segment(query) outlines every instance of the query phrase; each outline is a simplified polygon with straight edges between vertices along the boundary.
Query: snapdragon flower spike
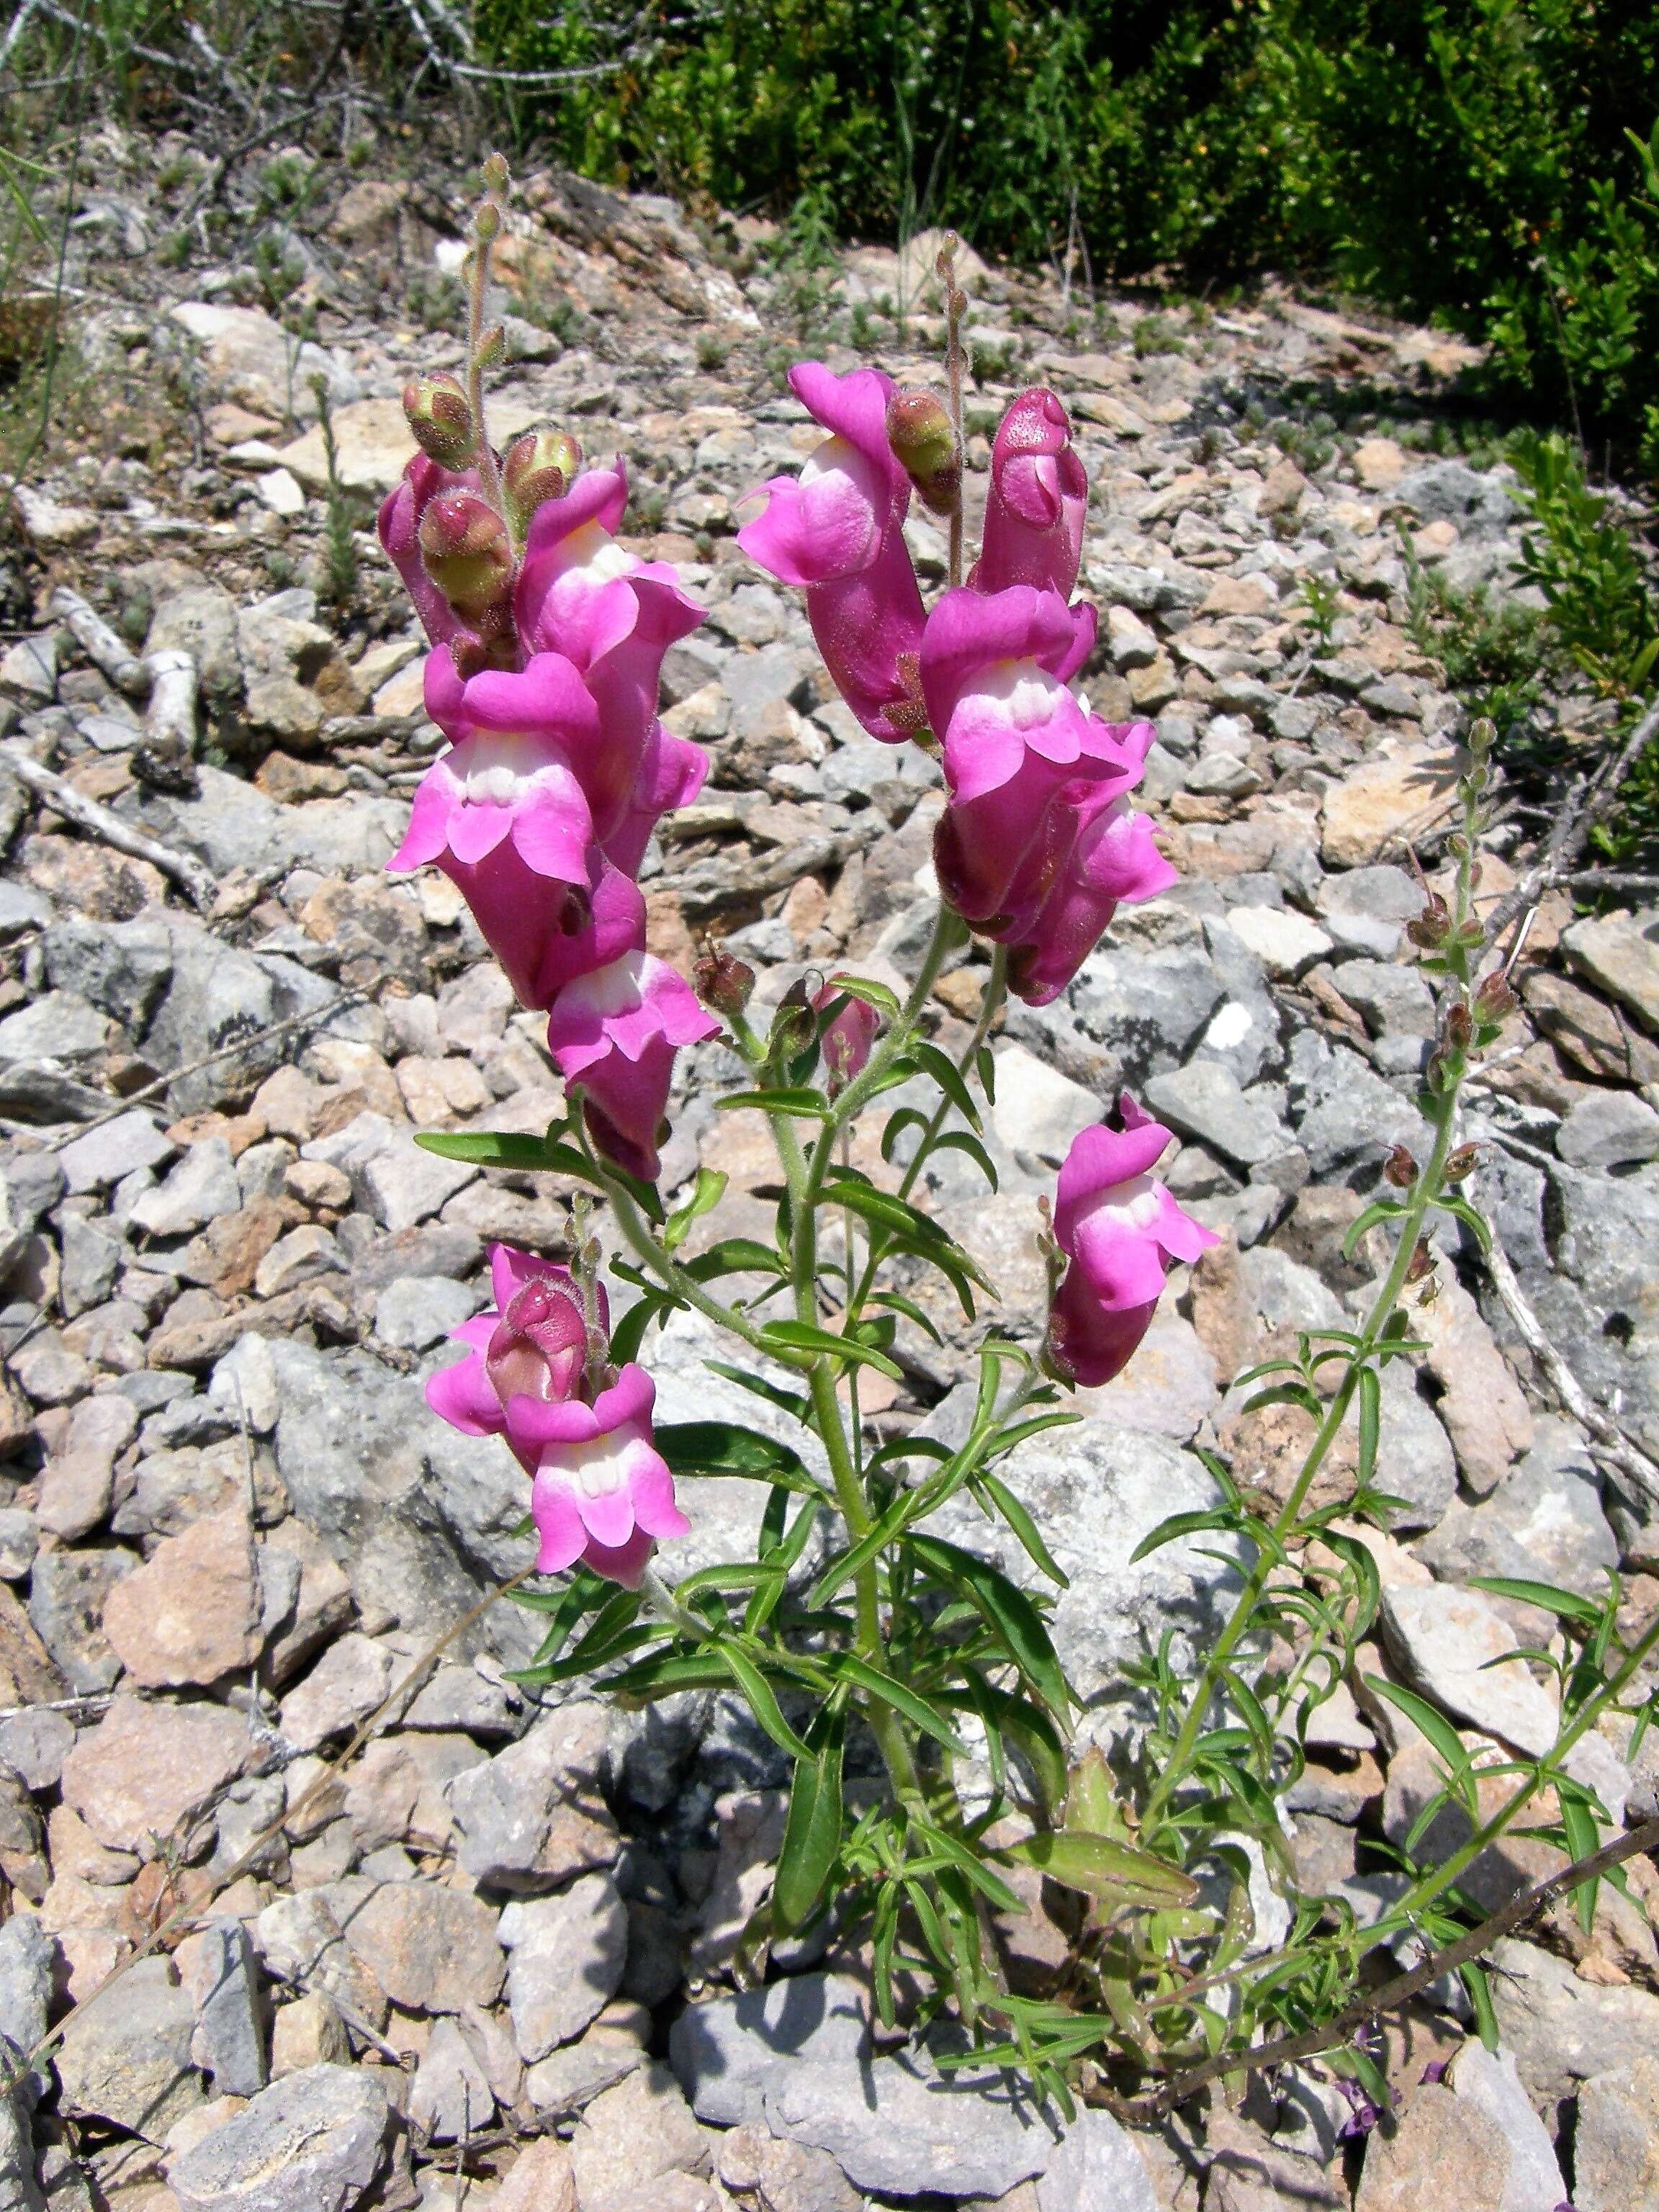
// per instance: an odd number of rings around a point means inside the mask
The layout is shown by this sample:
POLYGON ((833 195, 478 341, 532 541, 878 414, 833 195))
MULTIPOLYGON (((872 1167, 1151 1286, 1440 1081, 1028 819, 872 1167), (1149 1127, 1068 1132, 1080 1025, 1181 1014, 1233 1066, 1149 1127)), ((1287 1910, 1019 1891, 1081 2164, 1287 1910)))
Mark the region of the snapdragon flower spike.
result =
POLYGON ((929 616, 921 653, 921 683, 930 725, 940 739, 951 803, 936 838, 936 866, 946 894, 969 923, 986 924, 1006 912, 1012 888, 1042 827, 1054 794, 1076 769, 1091 740, 1091 718, 1066 686, 1094 642, 1095 620, 1091 607, 1068 608, 1058 593, 1022 586, 988 597, 963 587, 946 592, 929 616))
MULTIPOLYGON (((637 1589, 656 1540, 687 1534, 690 1524, 675 1503, 672 1474, 650 1441, 654 1388, 641 1368, 628 1364, 588 1402, 585 1393, 588 1342, 580 1293, 568 1270, 507 1246, 495 1246, 489 1255, 495 1305, 451 1333, 470 1347, 467 1358, 434 1375, 425 1386, 428 1401, 441 1418, 469 1436, 501 1434, 532 1480, 532 1510, 538 1534, 538 1571, 552 1574, 582 1561, 602 1576, 637 1589)), ((599 1325, 609 1328, 604 1287, 597 1286, 599 1325)))
POLYGON ((820 363, 805 362, 789 370, 789 382, 796 395, 830 434, 811 455, 798 477, 776 477, 763 486, 768 506, 738 532, 738 544, 779 580, 805 590, 808 618, 828 672, 849 708, 870 735, 895 744, 913 734, 921 720, 913 673, 925 622, 920 592, 902 531, 911 490, 909 477, 888 441, 887 410, 895 386, 881 371, 860 368, 839 377, 820 363))
POLYGON ((994 592, 1021 583, 1057 592, 1067 599, 1077 582, 1087 499, 1087 476, 1071 443, 1067 411, 1052 390, 1036 386, 1019 394, 1006 410, 994 441, 981 552, 969 582, 980 592, 994 592))
POLYGON ((1077 1383, 1091 1388, 1109 1382, 1127 1364, 1152 1322, 1170 1260, 1193 1261, 1218 1237, 1185 1212, 1152 1172, 1170 1140, 1171 1132, 1146 1115, 1126 1092, 1119 1100, 1120 1131, 1100 1125, 1085 1129, 1074 1139, 1060 1173, 1054 1224, 1056 1240, 1070 1262, 1051 1307, 1045 1353, 1054 1371, 1077 1383))
POLYGON ((716 1034, 720 1024, 699 1003, 690 986, 662 960, 635 949, 605 967, 582 976, 562 991, 550 1009, 547 1040, 550 1054, 565 1082, 583 1086, 585 1119, 594 1141, 611 1159, 643 1182, 655 1181, 676 1049, 716 1034))

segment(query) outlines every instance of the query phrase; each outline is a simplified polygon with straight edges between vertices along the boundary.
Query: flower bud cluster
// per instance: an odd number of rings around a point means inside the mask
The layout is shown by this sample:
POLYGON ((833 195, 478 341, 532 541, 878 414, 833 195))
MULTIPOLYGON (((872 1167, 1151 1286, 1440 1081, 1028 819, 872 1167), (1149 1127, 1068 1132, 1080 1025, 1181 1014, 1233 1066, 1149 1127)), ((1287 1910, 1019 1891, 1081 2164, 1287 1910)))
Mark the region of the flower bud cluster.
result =
POLYGON ((1069 983, 1121 901, 1148 898, 1175 879, 1152 842, 1151 823, 1128 805, 1154 733, 1149 723, 1110 726, 1093 715, 1069 687, 1095 642, 1093 608, 1070 603, 1079 572, 1087 486, 1063 405, 1052 392, 1033 387, 1012 401, 995 435, 981 553, 967 580, 926 612, 902 531, 912 488, 935 513, 952 515, 960 507, 962 454, 950 414, 933 394, 896 388, 880 371, 860 368, 841 376, 809 362, 790 371, 792 388, 829 434, 796 477, 775 477, 763 487, 768 505, 738 532, 739 545, 781 581, 804 588, 809 620, 831 678, 865 729, 885 743, 933 734, 940 750, 949 799, 936 835, 935 865, 944 893, 977 933, 1008 945, 1011 988, 1030 1004, 1046 1004, 1069 983))
POLYGON ((435 864, 456 883, 525 1006, 548 1013, 548 1049, 568 1083, 580 1085, 592 1139, 628 1173, 653 1181, 677 1049, 717 1028, 683 977, 647 951, 645 902, 635 877, 658 819, 696 796, 708 765, 701 749, 665 732, 655 714, 662 655, 702 619, 669 565, 641 562, 615 542, 628 491, 622 463, 580 472, 580 449, 562 432, 530 433, 510 447, 499 465, 503 511, 491 503, 477 468, 476 430, 465 395, 455 380, 430 377, 411 386, 405 404, 421 447, 380 514, 380 539, 403 575, 434 646, 424 671, 426 710, 451 742, 421 781, 392 869, 435 864))

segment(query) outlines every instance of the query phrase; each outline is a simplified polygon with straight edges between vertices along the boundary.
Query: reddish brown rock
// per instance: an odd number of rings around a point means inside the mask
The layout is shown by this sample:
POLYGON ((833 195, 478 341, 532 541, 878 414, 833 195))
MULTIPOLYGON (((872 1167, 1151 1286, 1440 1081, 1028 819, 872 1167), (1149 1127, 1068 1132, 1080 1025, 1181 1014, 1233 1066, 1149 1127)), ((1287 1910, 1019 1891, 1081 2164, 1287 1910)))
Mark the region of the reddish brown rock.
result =
POLYGON ((245 1510, 234 1506, 195 1522, 180 1534, 163 1541, 148 1562, 112 1588, 104 1605, 105 1634, 134 1680, 150 1687, 206 1685, 251 1666, 260 1649, 260 1595, 252 1534, 245 1510))

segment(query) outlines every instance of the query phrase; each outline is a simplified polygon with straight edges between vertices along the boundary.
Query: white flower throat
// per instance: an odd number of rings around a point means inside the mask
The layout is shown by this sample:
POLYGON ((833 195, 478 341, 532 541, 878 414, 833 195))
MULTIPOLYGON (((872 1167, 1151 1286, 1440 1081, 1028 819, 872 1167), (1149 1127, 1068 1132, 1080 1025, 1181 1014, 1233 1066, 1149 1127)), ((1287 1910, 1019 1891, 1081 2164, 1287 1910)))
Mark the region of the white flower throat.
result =
POLYGON ((565 1457, 558 1473, 581 1498, 594 1498, 611 1495, 626 1486, 627 1443, 612 1436, 564 1449, 565 1457))

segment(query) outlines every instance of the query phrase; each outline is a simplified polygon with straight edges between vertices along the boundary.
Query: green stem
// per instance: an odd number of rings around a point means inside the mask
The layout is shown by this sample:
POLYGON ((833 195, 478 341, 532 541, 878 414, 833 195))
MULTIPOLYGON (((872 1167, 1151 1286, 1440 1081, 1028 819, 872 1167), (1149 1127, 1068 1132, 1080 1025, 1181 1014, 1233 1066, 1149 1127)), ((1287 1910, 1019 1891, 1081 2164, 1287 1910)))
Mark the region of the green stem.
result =
POLYGON ((618 1227, 629 1247, 653 1274, 678 1297, 769 1358, 780 1358, 780 1347, 768 1343, 760 1329, 742 1315, 722 1304, 676 1264, 660 1248, 629 1192, 605 1173, 603 1163, 593 1158, 594 1170, 606 1191, 618 1227))
POLYGON ((1445 1162, 1452 1146, 1456 1092, 1454 1086, 1437 1100, 1433 1148, 1401 1223, 1400 1235, 1392 1265, 1365 1322, 1359 1346, 1346 1370, 1283 1507, 1271 1526, 1273 1541, 1262 1544, 1226 1625, 1206 1659, 1179 1734, 1148 1804, 1145 1825, 1151 1827, 1182 1779, 1212 1698, 1226 1666, 1253 1619, 1287 1534, 1295 1527, 1310 1490, 1352 1404, 1361 1371, 1375 1356, 1403 1286, 1432 1200, 1438 1195, 1445 1162))
POLYGON ((1553 1782, 1565 1757, 1607 1707, 1629 1684, 1659 1641, 1659 1620, 1656 1620, 1632 1649, 1618 1672, 1588 1699, 1539 1766, 1468 1841, 1429 1873, 1421 1876, 1388 1917, 1396 1926, 1409 1922, 1462 1875, 1480 1855, 1505 1832, 1521 1810, 1553 1782))

